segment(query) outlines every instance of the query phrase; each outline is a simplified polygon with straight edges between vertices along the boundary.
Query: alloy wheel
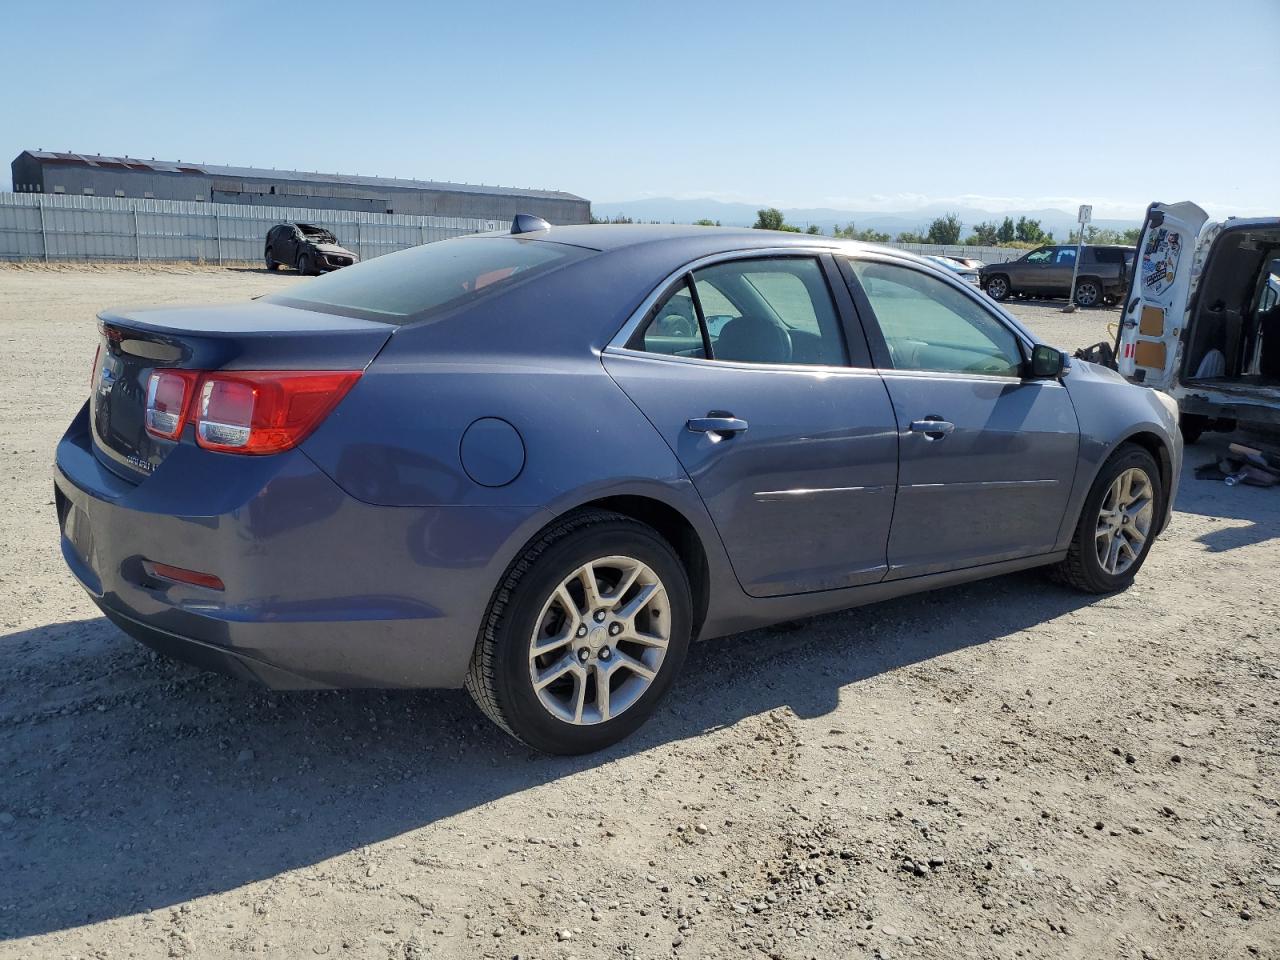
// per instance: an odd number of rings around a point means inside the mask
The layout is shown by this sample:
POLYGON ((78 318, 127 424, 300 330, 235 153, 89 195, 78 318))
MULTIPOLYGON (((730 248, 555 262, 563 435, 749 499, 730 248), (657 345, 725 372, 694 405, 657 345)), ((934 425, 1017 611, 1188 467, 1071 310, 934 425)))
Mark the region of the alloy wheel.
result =
POLYGON ((1075 299, 1077 304, 1084 307, 1088 307, 1096 305, 1100 298, 1097 285, 1089 281, 1085 281, 1077 285, 1075 299))
POLYGON ((529 677, 540 704, 557 719, 577 726, 607 722, 634 705, 651 685, 660 669, 671 638, 671 611, 666 589, 653 569, 639 560, 623 556, 607 556, 583 564, 562 580, 545 602, 529 643, 529 677))
POLYGON ((1095 542, 1099 564, 1106 573, 1113 575, 1123 574, 1139 559, 1148 539, 1154 513, 1154 493, 1151 481, 1144 469, 1133 467, 1119 474, 1109 488, 1102 502, 1097 524, 1095 542))
POLYGON ((994 299, 1001 299, 1007 295, 1008 291, 1007 283, 1003 278, 995 277, 990 280, 987 285, 987 293, 994 299))

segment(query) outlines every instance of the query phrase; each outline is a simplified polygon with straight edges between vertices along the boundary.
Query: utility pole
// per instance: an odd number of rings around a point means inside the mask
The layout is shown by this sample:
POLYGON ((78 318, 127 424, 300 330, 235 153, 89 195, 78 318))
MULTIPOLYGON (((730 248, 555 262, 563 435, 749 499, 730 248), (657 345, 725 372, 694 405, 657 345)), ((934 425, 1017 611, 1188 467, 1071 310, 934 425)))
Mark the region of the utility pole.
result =
POLYGON ((1085 229, 1091 218, 1092 206, 1083 204, 1079 206, 1078 217, 1079 227, 1076 253, 1071 283, 1068 295, 1068 303, 1063 312, 1068 313, 1075 312, 1076 304, 1074 299, 1082 251, 1085 229))

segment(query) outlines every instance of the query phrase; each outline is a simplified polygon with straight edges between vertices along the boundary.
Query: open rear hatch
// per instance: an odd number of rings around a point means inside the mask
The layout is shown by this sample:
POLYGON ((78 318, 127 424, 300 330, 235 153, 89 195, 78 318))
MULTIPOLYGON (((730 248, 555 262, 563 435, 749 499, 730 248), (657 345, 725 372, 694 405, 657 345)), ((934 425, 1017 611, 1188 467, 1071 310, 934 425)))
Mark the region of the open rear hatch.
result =
MULTIPOLYGON (((163 392, 167 383, 185 383, 195 392, 202 382, 196 371, 245 374, 248 394, 257 389, 247 371, 277 371, 291 384, 301 383, 305 375, 337 371, 362 372, 396 330, 393 324, 315 312, 273 303, 254 301, 240 305, 105 311, 99 315, 100 342, 91 380, 90 412, 95 456, 116 474, 137 483, 149 476, 178 443, 195 442, 194 429, 182 413, 171 415, 172 430, 147 429, 148 399, 155 410, 157 389, 163 392), (172 371, 178 375, 162 380, 152 374, 172 371)), ((306 381, 312 388, 327 381, 321 375, 306 381)), ((181 403, 186 411, 195 398, 188 396, 181 403)))
POLYGON ((1163 389, 1171 387, 1176 368, 1188 302, 1193 288, 1193 261, 1199 252, 1197 246, 1209 218, 1205 212, 1193 203, 1184 202, 1172 204, 1154 203, 1148 208, 1138 248, 1138 264, 1132 272, 1115 351, 1118 372, 1130 380, 1163 389))

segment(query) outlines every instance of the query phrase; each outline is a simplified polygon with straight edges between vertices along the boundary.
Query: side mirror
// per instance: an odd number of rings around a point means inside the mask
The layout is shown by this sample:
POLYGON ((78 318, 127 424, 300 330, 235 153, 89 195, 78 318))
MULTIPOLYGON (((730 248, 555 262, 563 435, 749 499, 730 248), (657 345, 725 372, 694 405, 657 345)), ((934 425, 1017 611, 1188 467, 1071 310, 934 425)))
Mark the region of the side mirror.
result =
POLYGON ((1048 345, 1036 344, 1032 350, 1030 365, 1030 377, 1034 379, 1054 379, 1063 375, 1069 366, 1069 361, 1065 353, 1048 345))

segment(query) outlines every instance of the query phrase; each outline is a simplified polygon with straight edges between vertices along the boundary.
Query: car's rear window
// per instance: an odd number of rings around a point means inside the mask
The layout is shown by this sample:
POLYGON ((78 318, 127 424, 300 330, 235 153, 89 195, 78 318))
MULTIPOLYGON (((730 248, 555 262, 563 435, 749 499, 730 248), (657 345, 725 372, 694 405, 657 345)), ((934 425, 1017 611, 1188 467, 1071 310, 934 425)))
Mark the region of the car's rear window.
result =
POLYGON ((434 242, 379 257, 296 285, 286 293, 267 298, 273 302, 332 312, 349 312, 401 325, 456 306, 466 301, 490 293, 586 256, 594 251, 552 242, 504 237, 470 237, 434 242))

